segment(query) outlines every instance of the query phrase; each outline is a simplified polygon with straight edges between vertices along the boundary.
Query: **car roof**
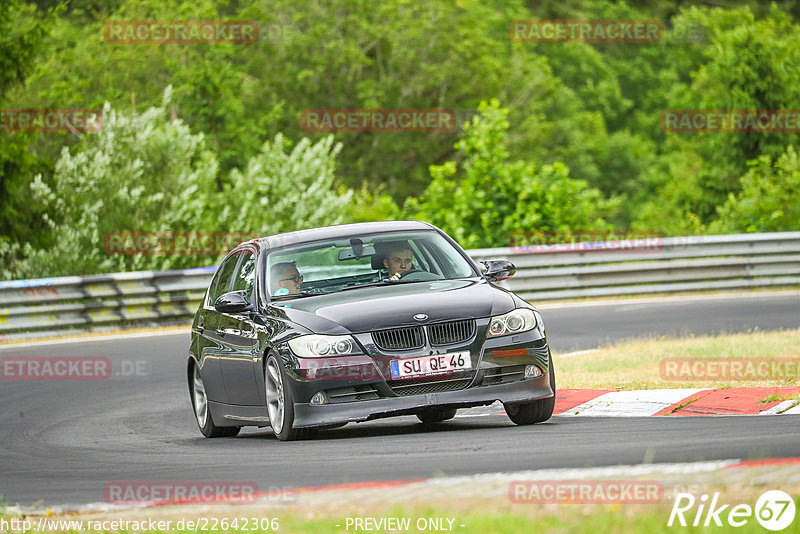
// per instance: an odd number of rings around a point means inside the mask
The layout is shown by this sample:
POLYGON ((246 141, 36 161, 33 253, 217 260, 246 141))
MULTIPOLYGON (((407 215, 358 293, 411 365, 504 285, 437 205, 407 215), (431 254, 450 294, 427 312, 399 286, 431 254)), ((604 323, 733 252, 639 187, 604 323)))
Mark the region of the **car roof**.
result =
POLYGON ((255 239, 262 249, 274 248, 329 239, 334 240, 349 237, 355 235, 389 231, 408 231, 437 229, 433 225, 420 221, 381 221, 379 222, 370 222, 336 225, 296 231, 283 233, 255 239))

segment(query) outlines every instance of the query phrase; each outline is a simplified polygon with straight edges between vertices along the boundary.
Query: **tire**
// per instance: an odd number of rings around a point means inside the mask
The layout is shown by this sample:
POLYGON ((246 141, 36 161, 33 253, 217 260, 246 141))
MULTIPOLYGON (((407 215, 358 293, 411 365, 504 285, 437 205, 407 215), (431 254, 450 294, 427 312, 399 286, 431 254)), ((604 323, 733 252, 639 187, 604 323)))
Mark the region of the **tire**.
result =
POLYGON ((294 417, 294 403, 291 388, 285 387, 287 380, 286 374, 275 355, 270 355, 265 365, 265 389, 270 425, 276 438, 282 441, 290 441, 310 438, 314 434, 316 429, 311 428, 293 429, 294 417))
POLYGON ((554 409, 555 403, 556 384, 555 373, 551 356, 549 356, 549 383, 554 393, 553 397, 533 401, 529 403, 517 404, 503 404, 509 418, 512 422, 518 425, 526 425, 540 423, 549 420, 552 415, 554 409))
POLYGON ((424 424, 428 424, 441 422, 452 419, 456 415, 457 409, 453 408, 429 408, 417 414, 417 418, 424 424))
POLYGON ((192 380, 190 383, 190 395, 196 420, 201 432, 206 438, 227 437, 235 437, 240 431, 241 427, 232 426, 226 427, 219 427, 214 422, 211 413, 208 409, 208 399, 203 381, 197 364, 193 364, 193 371, 192 380))

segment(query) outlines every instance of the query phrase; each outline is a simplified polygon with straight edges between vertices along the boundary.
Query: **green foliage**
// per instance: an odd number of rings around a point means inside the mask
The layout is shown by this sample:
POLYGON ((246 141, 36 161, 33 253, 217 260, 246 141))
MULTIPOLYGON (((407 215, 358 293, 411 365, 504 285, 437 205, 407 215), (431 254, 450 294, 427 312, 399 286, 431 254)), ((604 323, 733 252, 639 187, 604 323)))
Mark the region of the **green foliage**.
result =
POLYGON ((184 256, 108 255, 103 246, 106 236, 116 232, 137 231, 143 232, 160 231, 211 230, 206 211, 206 200, 212 192, 217 168, 216 158, 207 148, 202 134, 193 135, 180 119, 171 120, 167 110, 171 93, 169 89, 165 92, 163 106, 149 109, 140 115, 128 116, 105 106, 102 127, 97 133, 87 134, 73 150, 65 148, 56 166, 52 184, 46 183, 39 174, 31 185, 34 194, 47 208, 45 219, 51 228, 54 238, 52 247, 34 250, 26 245, 25 260, 12 271, 24 276, 82 274, 155 268, 167 268, 194 264, 184 256))
POLYGON ((330 136, 316 143, 303 138, 292 150, 289 142, 281 135, 263 146, 261 152, 249 160, 244 170, 233 169, 225 191, 217 193, 215 189, 218 165, 202 134, 193 134, 184 122, 170 115, 171 89, 166 89, 162 106, 151 108, 138 116, 115 111, 106 103, 102 128, 97 134, 87 134, 72 150, 65 148, 57 163, 52 185, 37 176, 32 185, 33 194, 47 207, 45 217, 54 237, 52 246, 44 248, 0 242, 0 258, 7 267, 1 274, 5 278, 34 277, 150 269, 159 270, 188 267, 214 262, 216 258, 185 255, 116 254, 108 245, 111 235, 126 232, 244 232, 264 235, 301 228, 339 223, 344 219, 354 193, 348 190, 337 191, 334 185, 334 160, 340 148, 330 136))
POLYGON ((539 170, 532 162, 511 161, 507 146, 508 112, 494 100, 479 106, 480 115, 464 127, 465 136, 455 146, 463 160, 459 162, 451 161, 430 167, 431 184, 419 199, 410 199, 406 206, 409 212, 440 227, 467 248, 507 246, 513 232, 539 230, 591 229, 596 230, 611 228, 603 217, 617 206, 615 201, 606 201, 598 190, 587 187, 586 181, 570 179, 568 169, 562 164, 545 165, 539 170))
MULTIPOLYGON (((0 0, 0 101, 11 86, 22 83, 25 79, 30 69, 47 33, 48 18, 42 18, 34 6, 18 0, 0 0)), ((51 18, 56 13, 52 11, 51 18)))
MULTIPOLYGON (((681 69, 692 74, 690 80, 678 79, 665 93, 667 98, 662 109, 749 110, 795 109, 800 101, 800 87, 797 82, 800 71, 800 34, 798 25, 782 12, 774 8, 769 10, 764 19, 757 19, 748 8, 726 10, 692 8, 683 12, 681 20, 702 25, 705 29, 707 44, 681 69)), ((747 162, 762 155, 777 158, 788 146, 800 143, 800 136, 795 133, 701 133, 697 134, 668 134, 653 167, 644 173, 640 198, 644 205, 637 215, 635 225, 653 229, 669 220, 670 230, 707 225, 717 217, 717 209, 731 193, 735 195, 740 187, 739 177, 747 171, 747 162)))
POLYGON ((344 220, 344 214, 351 201, 353 194, 350 190, 337 191, 334 184, 335 170, 335 159, 341 148, 340 144, 334 144, 333 137, 329 136, 315 143, 304 137, 293 149, 287 139, 279 133, 273 141, 265 143, 260 153, 251 158, 244 170, 233 169, 222 199, 223 205, 219 217, 225 228, 242 232, 254 232, 259 235, 268 235, 293 230, 340 223, 344 220))
POLYGON ((351 203, 347 209, 346 219, 352 222, 366 222, 375 221, 398 220, 404 218, 405 214, 389 194, 387 194, 380 189, 375 192, 371 191, 367 184, 363 183, 360 189, 356 190, 351 203))
POLYGON ((800 100, 800 6, 787 0, 770 4, 745 0, 694 1, 662 0, 583 0, 531 2, 495 0, 367 1, 84 0, 58 7, 58 0, 36 0, 38 10, 22 0, 0 0, 0 98, 3 108, 50 107, 100 108, 108 101, 117 116, 134 122, 159 109, 144 147, 136 148, 133 133, 115 125, 117 154, 99 146, 104 134, 0 132, 0 269, 11 276, 190 265, 211 262, 213 258, 104 257, 96 243, 108 229, 277 231, 333 222, 424 217, 452 231, 465 246, 505 245, 510 233, 534 229, 583 230, 609 227, 675 234, 758 229, 798 230, 791 207, 771 201, 754 176, 770 177, 783 192, 792 178, 777 166, 800 141, 798 133, 735 133, 666 134, 658 123, 662 111, 673 109, 796 109, 800 100), (481 102, 496 99, 507 107, 483 106, 484 118, 470 122, 465 132, 306 132, 300 121, 303 110, 322 108, 446 108, 473 115, 481 102), (102 40, 102 27, 108 20, 185 20, 190 19, 259 20, 261 40, 248 45, 110 44, 102 40), (664 40, 654 43, 511 43, 508 30, 513 19, 668 19, 664 40), (180 142, 173 155, 162 144, 169 138, 180 142), (167 85, 175 88, 168 103, 161 102, 167 85), (37 196, 29 193, 36 175, 37 196))
POLYGON ((718 209, 719 218, 711 224, 711 231, 715 233, 763 232, 781 231, 789 229, 800 230, 800 157, 794 147, 790 146, 776 161, 765 155, 749 163, 750 169, 741 179, 741 191, 736 194, 730 194, 726 202, 718 209))
MULTIPOLYGON (((27 133, 5 133, 0 131, 0 243, 12 241, 8 236, 13 236, 19 241, 41 241, 41 234, 44 226, 36 217, 39 206, 30 202, 27 193, 29 177, 41 167, 28 146, 35 136, 27 133)), ((0 108, 5 108, 5 95, 11 88, 21 86, 35 65, 34 61, 43 47, 45 38, 60 8, 54 4, 45 16, 33 6, 18 0, 0 0, 0 108)))

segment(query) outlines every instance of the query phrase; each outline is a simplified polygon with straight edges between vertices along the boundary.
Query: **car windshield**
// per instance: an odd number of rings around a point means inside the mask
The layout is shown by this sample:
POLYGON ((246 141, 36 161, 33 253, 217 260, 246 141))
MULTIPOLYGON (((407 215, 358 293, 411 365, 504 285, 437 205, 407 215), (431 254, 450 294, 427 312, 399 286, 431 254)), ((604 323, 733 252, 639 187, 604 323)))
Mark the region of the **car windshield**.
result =
POLYGON ((473 267, 463 255, 442 235, 434 231, 418 231, 357 235, 342 239, 322 241, 295 246, 284 247, 270 252, 267 259, 266 284, 272 298, 295 298, 359 288, 395 284, 465 278, 477 276, 473 267))

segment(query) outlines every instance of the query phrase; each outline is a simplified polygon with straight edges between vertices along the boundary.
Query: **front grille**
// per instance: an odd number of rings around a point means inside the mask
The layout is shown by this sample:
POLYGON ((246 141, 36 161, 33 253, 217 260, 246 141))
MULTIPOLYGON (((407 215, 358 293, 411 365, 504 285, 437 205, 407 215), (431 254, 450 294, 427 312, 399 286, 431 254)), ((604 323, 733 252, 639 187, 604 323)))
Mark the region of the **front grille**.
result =
POLYGON ((372 337, 375 344, 382 350, 404 350, 421 348, 424 344, 424 339, 422 327, 417 326, 415 327, 399 328, 372 332, 372 337))
POLYGON ((333 404, 366 400, 372 400, 380 398, 377 391, 372 385, 359 385, 361 386, 347 387, 328 390, 325 392, 328 399, 329 403, 333 404))
POLYGON ((400 396, 407 396, 464 389, 471 383, 474 376, 474 370, 456 372, 444 375, 431 376, 401 380, 387 381, 387 383, 393 392, 400 396))
POLYGON ((476 324, 474 319, 468 319, 444 323, 432 324, 428 326, 428 330, 430 341, 432 345, 446 345, 464 342, 472 338, 476 330, 476 324))
POLYGON ((513 366, 508 366, 486 369, 481 383, 482 386, 493 385, 518 381, 524 379, 524 373, 525 365, 517 365, 513 366))

